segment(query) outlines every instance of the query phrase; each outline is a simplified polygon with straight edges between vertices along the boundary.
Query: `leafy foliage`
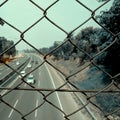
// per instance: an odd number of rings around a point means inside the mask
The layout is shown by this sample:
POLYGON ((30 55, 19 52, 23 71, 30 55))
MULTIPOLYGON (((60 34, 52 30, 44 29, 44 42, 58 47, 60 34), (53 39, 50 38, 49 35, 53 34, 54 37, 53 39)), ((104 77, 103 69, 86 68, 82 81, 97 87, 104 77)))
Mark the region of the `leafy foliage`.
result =
POLYGON ((15 49, 14 42, 12 40, 10 41, 3 37, 0 37, 0 55, 2 52, 6 51, 5 54, 14 56, 16 54, 16 48, 15 49), (12 48, 10 48, 11 46, 12 48), (13 47, 12 47, 13 46, 13 47), (9 48, 10 48, 10 49, 9 48), (7 50, 7 51, 6 51, 7 50))
MULTIPOLYGON (((5 50, 6 52, 0 56, 0 59, 2 59, 4 54, 8 55, 8 56, 12 55, 13 57, 16 53, 16 49, 14 45, 14 43, 11 39, 11 41, 6 39, 5 37, 0 37, 0 54, 4 52, 5 50), (9 48, 10 48, 10 49, 9 50, 9 48)), ((3 26, 4 24, 3 20, 0 18, 0 25, 3 26)))
MULTIPOLYGON (((108 67, 110 67, 111 71, 111 74, 115 75, 116 74, 120 72, 120 70, 118 66, 120 59, 120 42, 119 44, 120 38, 120 33, 119 35, 120 29, 120 21, 119 23, 120 19, 120 1, 118 0, 114 0, 114 1, 111 8, 107 11, 103 11, 101 15, 97 18, 99 18, 100 25, 101 24, 105 27, 112 32, 112 33, 117 35, 116 37, 116 42, 103 53, 104 55, 103 57, 102 55, 102 60, 99 59, 101 59, 99 56, 98 62, 99 60, 100 64, 102 64, 108 67)), ((115 40, 115 38, 112 38, 108 32, 105 36, 106 37, 106 41, 102 46, 106 47, 109 44, 114 40, 115 40)), ((102 38, 102 37, 103 36, 99 37, 102 38)))
MULTIPOLYGON (((81 49, 90 55, 93 56, 100 51, 107 47, 108 47, 108 45, 112 44, 113 41, 116 40, 116 42, 103 52, 99 56, 95 57, 95 59, 99 65, 104 65, 107 70, 110 69, 109 72, 111 72, 112 75, 114 75, 120 72, 119 66, 118 66, 120 59, 120 21, 120 1, 118 0, 114 0, 113 4, 112 5, 109 10, 104 11, 103 10, 99 16, 96 16, 97 21, 103 26, 110 31, 111 32, 109 32, 103 28, 98 28, 88 27, 84 29, 83 29, 75 36, 73 36, 73 33, 70 37, 71 41, 77 46, 77 48, 71 44, 70 45, 69 41, 56 51, 52 54, 57 57, 59 56, 63 58, 66 56, 68 56, 72 57, 72 54, 77 54, 75 55, 83 60, 79 62, 84 62, 84 60, 89 60, 89 56, 81 51, 81 49), (114 35, 115 37, 112 36, 114 35)), ((50 51, 57 47, 57 46, 55 43, 53 46, 48 49, 48 51, 50 51)), ((107 1, 105 0, 99 0, 102 1, 107 1)))
POLYGON ((100 16, 98 16, 98 17, 100 24, 101 24, 109 30, 115 34, 117 34, 119 32, 120 26, 120 21, 119 23, 120 19, 120 1, 118 0, 114 0, 114 1, 111 8, 107 11, 102 11, 100 16))

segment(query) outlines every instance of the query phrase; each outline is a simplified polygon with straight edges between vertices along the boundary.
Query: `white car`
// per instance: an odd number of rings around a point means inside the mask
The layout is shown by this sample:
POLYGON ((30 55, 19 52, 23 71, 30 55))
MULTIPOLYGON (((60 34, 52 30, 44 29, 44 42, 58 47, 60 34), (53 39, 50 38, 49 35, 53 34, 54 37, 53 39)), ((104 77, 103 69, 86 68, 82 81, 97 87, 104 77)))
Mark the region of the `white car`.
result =
POLYGON ((32 67, 31 64, 28 64, 27 67, 30 68, 32 67))
POLYGON ((25 71, 24 70, 19 73, 22 75, 19 75, 19 79, 20 78, 25 76, 25 71))
POLYGON ((35 80, 33 74, 30 74, 27 78, 27 83, 32 84, 36 83, 35 82, 35 80))
POLYGON ((20 64, 18 60, 16 63, 16 65, 19 65, 20 64))

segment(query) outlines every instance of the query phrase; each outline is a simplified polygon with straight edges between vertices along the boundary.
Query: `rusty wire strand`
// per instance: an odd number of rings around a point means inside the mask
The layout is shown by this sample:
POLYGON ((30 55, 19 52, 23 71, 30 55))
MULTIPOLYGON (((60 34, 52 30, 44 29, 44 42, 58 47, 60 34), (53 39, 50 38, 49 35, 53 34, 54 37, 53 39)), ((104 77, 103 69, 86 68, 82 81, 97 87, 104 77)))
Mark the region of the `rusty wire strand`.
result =
MULTIPOLYGON (((107 0, 95 9, 93 10, 84 4, 79 0, 75 0, 76 3, 80 6, 84 8, 89 12, 90 12, 90 17, 89 17, 70 31, 67 31, 54 21, 47 15, 53 6, 54 7, 61 0, 57 0, 51 3, 47 8, 43 9, 43 7, 39 5, 34 1, 33 0, 29 0, 30 3, 41 12, 42 12, 43 15, 26 29, 23 31, 20 30, 8 21, 3 18, 0 18, 0 20, 6 24, 8 26, 17 32, 18 32, 19 36, 20 37, 16 43, 1 53, 0 52, 0 56, 1 56, 6 53, 11 49, 16 46, 20 44, 20 42, 24 42, 25 43, 37 52, 37 56, 41 59, 41 63, 31 70, 24 76, 22 76, 18 70, 10 66, 9 64, 5 63, 1 60, 0 61, 1 62, 11 70, 16 74, 21 76, 21 78, 16 86, 12 87, 4 86, 0 86, 0 93, 3 89, 3 91, 7 90, 6 91, 5 93, 0 95, 0 102, 4 104, 10 108, 11 109, 15 110, 20 115, 22 120, 27 120, 27 118, 26 117, 30 115, 38 109, 41 109, 42 106, 47 103, 63 114, 65 120, 70 120, 70 116, 71 117, 76 114, 80 111, 84 109, 90 104, 91 104, 97 109, 99 109, 102 114, 104 118, 108 119, 108 116, 120 111, 120 108, 117 108, 109 113, 104 112, 104 110, 96 103, 91 99, 93 99, 97 96, 103 93, 107 95, 108 94, 120 94, 120 87, 118 83, 117 83, 119 79, 120 75, 120 73, 117 74, 113 76, 104 69, 102 68, 96 63, 95 58, 102 54, 105 50, 106 51, 116 43, 120 45, 119 40, 118 42, 119 38, 120 32, 119 32, 115 34, 107 28, 101 24, 99 22, 95 16, 97 11, 103 7, 105 5, 111 1, 112 0, 107 0), (79 47, 71 40, 70 36, 80 28, 84 25, 90 21, 91 20, 92 20, 103 29, 108 33, 111 35, 112 41, 112 42, 103 49, 94 55, 92 57, 88 52, 83 49, 79 47), (30 40, 25 38, 26 33, 30 31, 32 29, 44 19, 46 20, 57 29, 59 30, 66 35, 66 37, 63 42, 63 43, 58 46, 46 54, 43 54, 43 53, 28 41, 30 40), (70 44, 88 57, 89 61, 89 63, 77 71, 74 71, 71 75, 67 75, 55 65, 50 61, 49 62, 48 56, 55 52, 65 45, 66 43, 70 43, 70 44), (84 90, 77 87, 72 81, 74 78, 75 80, 74 76, 91 66, 95 67, 106 75, 111 81, 110 83, 101 89, 97 90, 84 90), (25 78, 30 74, 34 72, 40 68, 45 65, 49 66, 50 67, 56 71, 58 75, 62 76, 62 79, 64 83, 58 87, 54 88, 48 88, 36 87, 26 82, 25 78), (13 106, 3 99, 13 91, 33 91, 39 93, 39 95, 42 95, 42 99, 43 99, 42 103, 35 107, 31 110, 28 112, 24 114, 18 109, 13 106), (73 95, 77 94, 78 96, 81 94, 85 96, 85 100, 86 100, 85 104, 81 104, 77 109, 72 112, 68 114, 54 103, 54 102, 49 100, 49 97, 55 93, 70 93, 73 95), (30 87, 29 88, 23 87, 22 86, 23 83, 30 87), (111 89, 114 85, 115 89, 116 90, 111 90, 111 89), (67 88, 63 88, 66 87, 67 85, 67 88)), ((0 7, 5 6, 3 5, 7 4, 8 0, 6 0, 0 4, 0 7)))

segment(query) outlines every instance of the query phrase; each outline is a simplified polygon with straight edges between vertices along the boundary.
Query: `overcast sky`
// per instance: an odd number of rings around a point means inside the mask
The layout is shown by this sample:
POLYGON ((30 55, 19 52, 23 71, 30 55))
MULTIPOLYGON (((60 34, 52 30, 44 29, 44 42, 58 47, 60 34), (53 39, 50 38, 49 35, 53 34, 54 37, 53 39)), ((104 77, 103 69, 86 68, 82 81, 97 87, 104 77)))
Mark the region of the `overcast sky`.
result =
MULTIPOLYGON (((8 2, 3 5, 0 9, 0 17, 7 21, 9 23, 19 29, 19 30, 23 32, 43 16, 43 12, 34 5, 28 0, 8 0, 8 2)), ((63 28, 64 30, 68 32, 68 33, 81 24, 87 19, 91 16, 91 12, 87 10, 79 4, 74 0, 59 0, 54 6, 47 10, 47 17, 53 21, 59 26, 63 28)), ((37 24, 28 31, 25 33, 24 38, 31 44, 37 48, 48 47, 52 45, 53 45, 54 41, 62 41, 66 38, 66 34, 53 25, 46 19, 44 18, 37 24)), ((4 26, 0 27, 0 37, 4 36, 5 37, 9 40, 14 40, 12 41, 17 42, 20 38, 20 33, 16 31, 12 28, 6 24, 4 26)), ((98 0, 80 0, 80 1, 92 10, 94 10, 104 2, 100 3, 96 1, 98 0)), ((44 9, 45 9, 55 1, 56 0, 33 0, 33 1, 44 9)), ((98 27, 98 25, 92 20, 89 21, 89 22, 76 31, 75 30, 76 34, 78 32, 83 28, 90 26, 98 27)), ((103 10, 109 9, 113 0, 111 0, 108 4, 101 8, 95 13, 97 14, 103 10)), ((28 48, 30 47, 23 42, 21 42, 17 47, 18 50, 28 48)), ((5 0, 0 0, 0 5, 5 0)))

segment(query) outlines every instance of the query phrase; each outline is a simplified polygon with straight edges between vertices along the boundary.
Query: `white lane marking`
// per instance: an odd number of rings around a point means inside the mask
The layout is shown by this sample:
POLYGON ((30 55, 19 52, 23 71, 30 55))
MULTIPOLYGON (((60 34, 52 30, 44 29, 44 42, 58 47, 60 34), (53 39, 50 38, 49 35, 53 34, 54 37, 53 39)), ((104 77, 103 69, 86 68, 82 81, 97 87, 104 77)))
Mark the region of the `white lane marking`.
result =
MULTIPOLYGON (((17 78, 7 87, 12 87, 13 85, 13 83, 14 85, 19 76, 15 77, 17 78)), ((3 90, 1 93, 1 95, 3 95, 9 90, 3 90)), ((27 66, 23 69, 24 71, 27 67, 27 66)), ((25 86, 26 88, 27 83, 25 86)), ((8 67, 7 69, 9 69, 8 67)), ((29 61, 29 63, 30 63, 30 62, 29 61)), ((1 68, 0 67, 0 69, 1 69, 1 68)), ((3 68, 2 67, 2 69, 3 69, 3 68)), ((2 86, 2 85, 1 84, 1 86, 2 86)))
MULTIPOLYGON (((7 117, 10 118, 14 110, 13 108, 10 112, 9 116, 7 117)), ((13 107, 15 108, 18 102, 18 99, 17 99, 13 107)))
POLYGON ((40 86, 40 81, 39 79, 38 86, 39 88, 40 86))
MULTIPOLYGON (((47 70, 51 80, 53 85, 54 89, 56 89, 56 87, 52 76, 46 64, 45 65, 45 66, 47 70)), ((63 109, 59 96, 57 92, 55 92, 60 106, 60 107, 63 112, 63 109)))
MULTIPOLYGON (((37 110, 36 108, 35 113, 35 119, 37 116, 38 108, 37 110)), ((36 100, 36 107, 38 107, 38 100, 36 100)))
POLYGON ((24 86, 25 87, 28 85, 25 83, 24 86))
MULTIPOLYGON (((40 78, 38 82, 38 87, 40 87, 40 78)), ((40 72, 39 75, 39 79, 41 75, 41 74, 40 72)))

